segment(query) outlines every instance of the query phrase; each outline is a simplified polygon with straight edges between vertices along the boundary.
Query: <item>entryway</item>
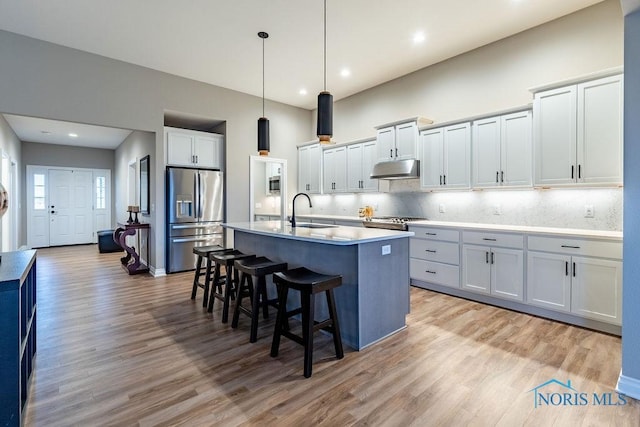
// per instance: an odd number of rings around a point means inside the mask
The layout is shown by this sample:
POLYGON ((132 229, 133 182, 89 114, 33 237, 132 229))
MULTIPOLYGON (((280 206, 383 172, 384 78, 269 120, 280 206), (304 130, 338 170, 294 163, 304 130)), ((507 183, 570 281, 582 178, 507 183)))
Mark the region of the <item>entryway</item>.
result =
POLYGON ((111 220, 111 170, 51 167, 27 165, 27 243, 30 248, 93 243, 97 241, 97 231, 110 228, 111 220))

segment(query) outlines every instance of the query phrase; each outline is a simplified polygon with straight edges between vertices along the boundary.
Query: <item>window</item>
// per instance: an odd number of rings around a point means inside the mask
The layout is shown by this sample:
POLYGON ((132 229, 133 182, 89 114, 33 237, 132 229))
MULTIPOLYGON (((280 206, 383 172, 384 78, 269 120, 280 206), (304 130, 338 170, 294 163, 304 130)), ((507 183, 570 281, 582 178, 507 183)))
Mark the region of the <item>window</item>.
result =
POLYGON ((104 176, 100 176, 96 178, 96 209, 106 209, 106 181, 104 176))
POLYGON ((34 174, 34 195, 33 199, 34 203, 34 210, 42 210, 46 209, 46 201, 45 194, 46 196, 45 185, 45 174, 34 174))

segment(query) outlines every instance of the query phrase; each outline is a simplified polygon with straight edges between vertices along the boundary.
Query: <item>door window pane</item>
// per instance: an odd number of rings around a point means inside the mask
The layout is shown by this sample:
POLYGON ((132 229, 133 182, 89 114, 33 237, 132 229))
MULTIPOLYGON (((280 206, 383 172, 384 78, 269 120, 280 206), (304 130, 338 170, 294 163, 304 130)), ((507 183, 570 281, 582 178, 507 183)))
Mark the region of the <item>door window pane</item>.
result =
POLYGON ((33 190, 34 196, 34 210, 42 210, 46 209, 45 190, 45 174, 34 174, 34 186, 33 190))

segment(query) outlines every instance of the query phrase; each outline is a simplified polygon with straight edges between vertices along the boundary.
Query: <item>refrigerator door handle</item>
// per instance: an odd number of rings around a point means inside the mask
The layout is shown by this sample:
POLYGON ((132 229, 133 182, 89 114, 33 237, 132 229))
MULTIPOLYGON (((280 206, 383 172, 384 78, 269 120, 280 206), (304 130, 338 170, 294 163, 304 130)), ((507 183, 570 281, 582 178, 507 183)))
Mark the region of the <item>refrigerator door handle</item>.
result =
POLYGON ((221 223, 214 224, 208 223, 210 224, 204 223, 200 224, 196 224, 182 225, 171 225, 171 229, 190 229, 205 228, 218 225, 221 223))
POLYGON ((203 203, 204 195, 202 183, 202 178, 200 173, 198 171, 198 192, 199 190, 198 197, 198 210, 199 208, 198 217, 200 219, 202 219, 203 215, 203 207, 204 209, 203 203))
POLYGON ((189 242, 206 241, 210 239, 206 237, 202 238, 173 238, 171 239, 171 243, 184 243, 189 242))

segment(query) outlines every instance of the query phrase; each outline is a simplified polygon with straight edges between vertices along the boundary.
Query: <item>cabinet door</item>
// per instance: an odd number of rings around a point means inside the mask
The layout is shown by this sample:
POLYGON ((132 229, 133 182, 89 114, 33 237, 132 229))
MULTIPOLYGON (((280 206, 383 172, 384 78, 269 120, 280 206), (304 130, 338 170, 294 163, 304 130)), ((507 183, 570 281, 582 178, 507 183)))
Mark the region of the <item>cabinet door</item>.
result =
POLYGON ((490 256, 490 260, 492 272, 491 293, 494 295, 510 299, 521 301, 523 300, 524 281, 524 256, 522 250, 518 250, 498 248, 492 248, 490 256))
POLYGON ((362 191, 363 185, 363 144, 355 144, 347 147, 347 190, 353 192, 362 191))
POLYGON ((194 166, 194 158, 192 152, 192 147, 194 139, 193 135, 171 131, 166 131, 167 149, 167 165, 186 166, 194 166))
POLYGON ((531 111, 525 111, 503 116, 501 122, 501 170, 500 181, 503 186, 532 186, 532 118, 531 111))
POLYGON ((195 165, 202 168, 220 169, 221 164, 220 159, 220 153, 222 141, 222 137, 217 135, 195 135, 193 146, 193 153, 195 161, 195 165))
POLYGON ((462 265, 463 273, 463 278, 462 287, 467 290, 488 294, 491 292, 491 276, 490 247, 463 245, 463 261, 462 265))
POLYGON ((622 112, 623 83, 622 76, 609 77, 577 85, 577 142, 578 182, 589 183, 622 183, 622 173, 622 125, 623 121, 622 112))
POLYGON ((443 184, 448 188, 470 188, 470 142, 471 138, 470 129, 470 123, 463 123, 463 124, 451 126, 444 128, 444 157, 443 184))
POLYGON ((576 86, 571 86, 558 89, 537 93, 534 99, 533 113, 534 121, 534 184, 539 185, 548 185, 574 183, 577 175, 576 164, 576 146, 577 142, 576 129, 576 86))
POLYGON ((378 161, 386 161, 391 160, 395 158, 395 127, 389 127, 387 128, 379 129, 377 132, 377 143, 378 161))
POLYGON ((590 258, 572 257, 572 263, 573 276, 571 290, 571 312, 589 318, 621 325, 622 286, 622 262, 590 258))
POLYGON ((376 157, 377 151, 376 140, 363 143, 362 162, 362 189, 368 191, 378 191, 378 180, 370 178, 370 175, 376 162, 376 157))
POLYGON ((530 304, 544 307, 550 309, 567 312, 570 311, 571 279, 570 270, 571 256, 530 251, 528 252, 527 281, 527 300, 530 304))
POLYGON ((500 116, 484 119, 473 122, 473 187, 494 187, 500 185, 500 173, 501 169, 500 162, 501 124, 500 116))
POLYGON ((440 188, 442 184, 443 168, 443 151, 444 131, 441 129, 434 129, 422 132, 420 138, 421 149, 420 176, 422 188, 440 188))
POLYGON ((316 144, 308 146, 306 169, 307 167, 307 180, 308 186, 307 193, 320 193, 322 152, 321 154, 320 144, 316 144))
POLYGON ((410 159, 415 159, 416 157, 418 133, 418 128, 416 122, 411 122, 395 126, 396 133, 395 138, 395 148, 394 155, 397 160, 410 159))
POLYGON ((347 161, 346 156, 346 147, 339 147, 341 148, 336 148, 324 150, 323 155, 323 191, 326 193, 330 193, 344 191, 346 190, 346 183, 347 179, 346 174, 347 161))
POLYGON ((305 192, 309 190, 308 176, 309 174, 309 146, 305 146, 298 149, 298 192, 305 192))

